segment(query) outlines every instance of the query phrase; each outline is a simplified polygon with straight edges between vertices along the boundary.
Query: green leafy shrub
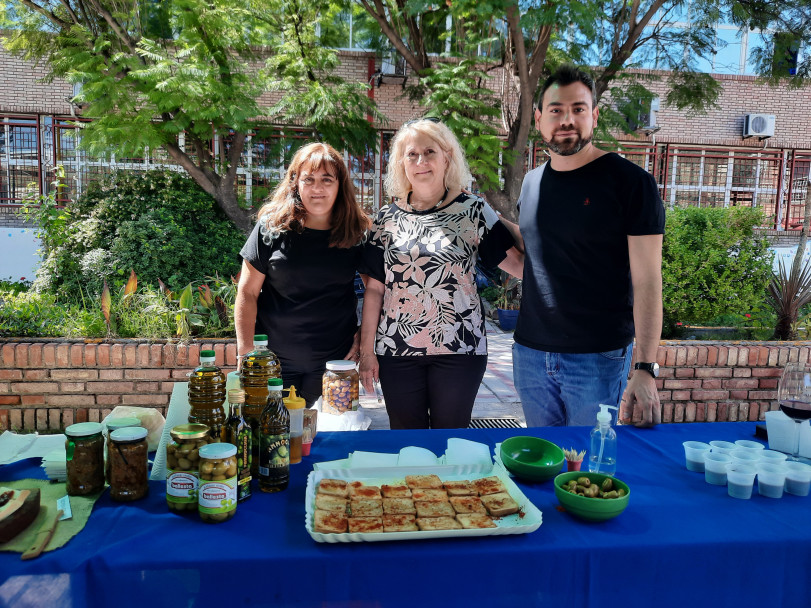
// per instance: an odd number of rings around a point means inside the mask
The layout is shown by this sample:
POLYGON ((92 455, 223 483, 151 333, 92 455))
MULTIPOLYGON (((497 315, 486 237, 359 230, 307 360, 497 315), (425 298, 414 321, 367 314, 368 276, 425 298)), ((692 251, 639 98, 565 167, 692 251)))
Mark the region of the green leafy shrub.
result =
POLYGON ((762 222, 762 210, 742 207, 726 208, 689 208, 675 208, 668 212, 663 251, 663 300, 664 314, 663 337, 678 337, 680 332, 679 323, 697 325, 707 324, 720 315, 737 313, 743 315, 763 308, 766 290, 771 276, 772 255, 765 239, 756 235, 755 230, 762 222))
POLYGON ((105 279, 113 290, 120 288, 133 269, 143 284, 156 285, 159 278, 171 286, 183 286, 217 273, 227 276, 238 273, 239 267, 238 254, 245 237, 222 213, 213 199, 186 175, 174 172, 151 171, 143 173, 119 171, 90 186, 77 201, 66 206, 64 211, 43 213, 41 209, 50 209, 47 200, 37 200, 40 210, 36 216, 45 248, 45 257, 33 286, 37 291, 58 294, 78 302, 84 293, 94 297, 100 294, 105 279))

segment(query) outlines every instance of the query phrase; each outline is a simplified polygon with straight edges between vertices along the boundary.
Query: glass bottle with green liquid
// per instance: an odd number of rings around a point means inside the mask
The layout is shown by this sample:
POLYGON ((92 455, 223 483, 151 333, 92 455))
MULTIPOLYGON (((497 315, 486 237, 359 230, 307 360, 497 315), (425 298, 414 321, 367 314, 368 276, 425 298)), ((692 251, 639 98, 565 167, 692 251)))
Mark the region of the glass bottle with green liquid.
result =
POLYGON ((259 487, 261 491, 270 493, 286 489, 289 481, 290 451, 290 415, 284 403, 282 393, 283 384, 281 378, 273 378, 268 381, 269 394, 267 404, 261 415, 260 428, 259 473, 259 487))
POLYGON ((226 419, 223 405, 226 398, 226 376, 219 367, 215 365, 215 350, 201 350, 200 355, 200 365, 189 374, 188 400, 190 407, 188 422, 193 423, 206 424, 210 429, 210 434, 213 442, 222 442, 225 438, 225 425, 226 419))

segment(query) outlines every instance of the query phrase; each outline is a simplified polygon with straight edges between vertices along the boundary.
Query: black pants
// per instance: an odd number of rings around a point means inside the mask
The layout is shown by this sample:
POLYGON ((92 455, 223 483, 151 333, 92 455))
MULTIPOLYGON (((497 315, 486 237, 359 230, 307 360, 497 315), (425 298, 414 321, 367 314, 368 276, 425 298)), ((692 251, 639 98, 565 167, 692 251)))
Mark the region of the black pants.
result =
POLYGON ((425 356, 378 356, 380 381, 390 422, 390 429, 447 428, 465 428, 469 426, 475 398, 486 370, 487 355, 429 355, 425 356))

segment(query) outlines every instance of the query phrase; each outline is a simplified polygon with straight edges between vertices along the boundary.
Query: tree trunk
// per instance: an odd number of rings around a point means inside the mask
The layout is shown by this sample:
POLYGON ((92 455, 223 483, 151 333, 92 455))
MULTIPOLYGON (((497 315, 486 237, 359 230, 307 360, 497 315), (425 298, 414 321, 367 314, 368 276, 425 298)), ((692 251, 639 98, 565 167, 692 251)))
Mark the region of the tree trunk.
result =
POLYGON ((809 224, 811 221, 811 175, 807 184, 807 191, 804 206, 804 217, 797 249, 794 258, 790 276, 798 276, 800 272, 802 264, 802 260, 807 242, 809 229, 809 224))
POLYGON ((233 183, 227 184, 227 182, 216 190, 213 196, 220 207, 237 228, 247 235, 252 231, 253 223, 250 214, 247 210, 242 209, 239 205, 237 194, 233 183))

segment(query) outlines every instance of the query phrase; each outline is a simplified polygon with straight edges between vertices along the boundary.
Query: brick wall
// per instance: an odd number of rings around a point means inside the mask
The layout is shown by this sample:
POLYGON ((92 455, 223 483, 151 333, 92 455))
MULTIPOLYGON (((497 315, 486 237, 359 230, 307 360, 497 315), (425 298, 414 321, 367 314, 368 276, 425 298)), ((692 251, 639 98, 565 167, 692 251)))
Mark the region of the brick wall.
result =
MULTIPOLYGON (((187 373, 197 364, 200 349, 215 349, 217 364, 227 373, 236 368, 236 347, 234 341, 222 340, 188 345, 139 343, 132 341, 91 344, 75 341, 6 341, 0 348, 0 429, 57 430, 79 421, 99 421, 118 405, 155 407, 164 414, 175 382, 185 382, 187 373)), ((776 388, 783 366, 788 362, 809 361, 811 342, 756 342, 662 341, 657 354, 662 373, 656 383, 660 392, 663 422, 696 422, 762 420, 765 411, 776 409, 776 388)))

